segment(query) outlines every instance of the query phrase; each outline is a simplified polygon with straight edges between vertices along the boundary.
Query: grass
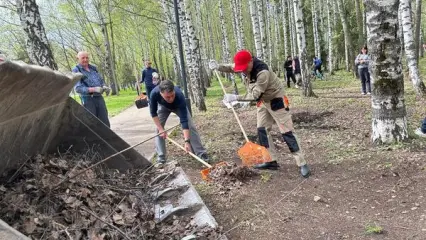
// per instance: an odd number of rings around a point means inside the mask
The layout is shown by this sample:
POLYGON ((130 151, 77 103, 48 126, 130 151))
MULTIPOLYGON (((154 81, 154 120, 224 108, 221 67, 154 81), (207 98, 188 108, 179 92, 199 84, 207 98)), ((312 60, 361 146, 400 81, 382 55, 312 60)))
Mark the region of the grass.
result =
MULTIPOLYGON (((136 99, 137 95, 137 94, 136 90, 129 89, 125 90, 121 90, 119 94, 121 95, 112 95, 106 96, 104 93, 104 98, 108 111, 108 113, 109 117, 113 117, 134 104, 134 100, 136 99)), ((80 99, 78 95, 74 95, 76 96, 72 96, 75 100, 81 104, 81 103, 80 99)))
POLYGON ((380 226, 374 223, 375 224, 367 224, 365 227, 365 233, 368 234, 382 234, 383 232, 383 228, 380 226))

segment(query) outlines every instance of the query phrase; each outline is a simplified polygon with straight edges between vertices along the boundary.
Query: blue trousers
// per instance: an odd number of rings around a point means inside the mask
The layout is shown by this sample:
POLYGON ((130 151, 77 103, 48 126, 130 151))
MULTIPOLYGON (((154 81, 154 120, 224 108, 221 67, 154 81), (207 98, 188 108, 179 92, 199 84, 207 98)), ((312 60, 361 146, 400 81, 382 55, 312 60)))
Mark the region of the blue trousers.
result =
POLYGON ((86 109, 100 120, 106 125, 110 128, 110 123, 108 117, 108 113, 106 105, 103 97, 101 96, 86 96, 88 97, 84 97, 83 105, 86 109))

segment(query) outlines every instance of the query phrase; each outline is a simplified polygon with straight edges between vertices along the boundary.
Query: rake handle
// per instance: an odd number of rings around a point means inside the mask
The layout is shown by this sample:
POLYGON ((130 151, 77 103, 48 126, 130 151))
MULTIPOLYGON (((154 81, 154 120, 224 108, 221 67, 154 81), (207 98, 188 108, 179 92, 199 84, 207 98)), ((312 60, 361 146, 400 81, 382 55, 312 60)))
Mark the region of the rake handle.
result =
MULTIPOLYGON (((239 124, 241 130, 243 134, 246 141, 249 142, 249 140, 245 131, 234 108, 233 107, 231 103, 230 106, 231 104, 231 108, 236 119, 238 124, 239 124)), ((216 69, 214 70, 216 77, 217 77, 222 89, 225 95, 226 94, 227 94, 222 82, 218 73, 216 69)))
MULTIPOLYGON (((212 166, 197 156, 193 153, 189 151, 187 153, 200 162, 206 166, 206 167, 211 168, 212 168, 212 166)), ((186 152, 186 149, 178 143, 170 138, 168 137, 166 138, 172 143, 186 152)))

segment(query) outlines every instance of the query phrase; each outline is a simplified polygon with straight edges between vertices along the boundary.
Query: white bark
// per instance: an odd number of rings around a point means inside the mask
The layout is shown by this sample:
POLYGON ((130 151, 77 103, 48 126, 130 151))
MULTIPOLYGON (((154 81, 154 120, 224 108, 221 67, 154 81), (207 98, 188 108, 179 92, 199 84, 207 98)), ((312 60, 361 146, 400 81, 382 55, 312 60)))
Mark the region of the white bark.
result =
POLYGON ((240 20, 240 15, 238 15, 242 12, 240 11, 241 6, 239 6, 239 1, 237 0, 231 0, 231 7, 233 14, 234 17, 232 17, 233 21, 234 32, 236 41, 237 50, 239 50, 243 49, 243 43, 242 34, 243 30, 241 26, 242 26, 240 20))
POLYGON ((295 20, 294 7, 292 1, 294 0, 287 0, 289 12, 288 16, 289 18, 290 35, 291 39, 291 55, 294 56, 297 54, 297 46, 296 31, 295 20))
POLYGON ((298 47, 299 52, 299 56, 301 67, 301 73, 303 89, 303 95, 306 97, 311 97, 315 96, 312 90, 312 86, 309 71, 308 72, 309 65, 307 57, 306 43, 305 30, 303 20, 303 13, 300 2, 299 0, 293 0, 293 5, 295 20, 298 47))
POLYGON ((369 52, 371 57, 370 67, 372 86, 372 141, 375 143, 390 143, 404 140, 408 138, 407 124, 404 94, 404 86, 401 61, 401 46, 397 35, 398 27, 398 10, 399 0, 389 0, 385 1, 369 0, 365 0, 365 4, 367 11, 366 20, 367 24, 369 52))
POLYGON ((287 38, 288 34, 287 35, 288 30, 287 25, 287 19, 286 12, 287 6, 287 0, 281 0, 282 19, 283 23, 283 36, 284 54, 284 58, 287 58, 289 50, 288 49, 288 42, 287 38))
POLYGON ((415 27, 415 32, 414 36, 415 48, 416 52, 415 57, 418 64, 419 58, 419 49, 421 48, 420 39, 421 20, 422 11, 422 1, 420 0, 416 0, 416 17, 415 22, 416 20, 415 27))
POLYGON ((264 57, 262 51, 262 46, 260 34, 259 22, 258 17, 256 4, 255 0, 249 0, 249 6, 251 18, 252 26, 253 30, 253 34, 255 45, 256 53, 256 57, 263 60, 264 57))
POLYGON ((185 17, 185 23, 187 32, 186 36, 189 41, 189 49, 187 52, 187 62, 190 81, 191 82, 190 86, 192 90, 193 100, 196 106, 200 111, 206 111, 206 106, 203 93, 204 90, 199 81, 200 77, 199 54, 199 42, 197 38, 196 33, 192 21, 191 15, 189 14, 190 10, 188 0, 184 0, 180 2, 183 3, 181 11, 183 16, 185 17))
POLYGON ((262 1, 263 0, 256 0, 257 12, 258 17, 260 34, 261 40, 262 50, 263 58, 266 62, 267 47, 267 36, 265 19, 264 8, 262 1))
POLYGON ((316 0, 312 0, 311 8, 312 10, 313 25, 314 45, 315 55, 320 58, 321 56, 320 42, 319 38, 318 25, 318 21, 317 6, 317 2, 316 0))
POLYGON ((245 38, 243 22, 244 22, 243 19, 242 6, 241 1, 243 0, 236 0, 237 6, 238 12, 237 10, 239 22, 239 39, 241 42, 240 44, 239 42, 240 49, 244 49, 245 47, 245 38))
POLYGON ((336 0, 337 2, 339 12, 342 23, 344 35, 345 47, 345 59, 346 71, 350 71, 350 62, 351 40, 349 28, 348 23, 346 19, 345 10, 344 11, 345 8, 342 0, 336 0))
POLYGON ((410 0, 400 0, 400 8, 404 39, 405 52, 411 80, 413 84, 414 89, 419 96, 423 96, 425 92, 425 86, 422 80, 421 80, 417 62, 416 57, 416 53, 418 53, 413 33, 412 21, 410 11, 411 13, 410 0))
POLYGON ((273 50, 275 54, 274 53, 275 62, 276 66, 276 70, 279 71, 279 67, 278 61, 280 57, 279 53, 281 52, 279 46, 283 44, 281 41, 281 35, 279 29, 279 21, 278 6, 277 4, 273 4, 274 8, 273 15, 276 16, 272 18, 274 18, 274 34, 275 38, 274 45, 274 50, 273 50))
MULTIPOLYGON (((223 62, 229 62, 231 61, 229 49, 228 35, 227 32, 226 25, 224 17, 223 2, 223 0, 219 0, 219 16, 221 24, 222 37, 223 49, 223 58, 224 56, 223 62)), ((238 89, 235 80, 234 74, 230 74, 230 78, 234 87, 234 94, 238 94, 238 89)))
POLYGON ((268 52, 268 63, 271 68, 272 68, 273 58, 274 57, 272 53, 272 36, 271 36, 273 32, 272 30, 271 11, 272 6, 267 1, 265 8, 266 6, 266 18, 267 32, 268 42, 267 46, 268 52))
POLYGON ((333 36, 332 21, 331 16, 332 0, 326 0, 327 10, 327 22, 328 42, 328 70, 330 74, 332 74, 334 69, 333 64, 334 55, 333 54, 333 36))
POLYGON ((48 67, 57 71, 58 67, 54 59, 52 51, 46 35, 45 29, 42 22, 38 7, 35 0, 16 0, 16 5, 22 28, 26 32, 27 36, 26 46, 28 55, 31 61, 35 64, 48 67))

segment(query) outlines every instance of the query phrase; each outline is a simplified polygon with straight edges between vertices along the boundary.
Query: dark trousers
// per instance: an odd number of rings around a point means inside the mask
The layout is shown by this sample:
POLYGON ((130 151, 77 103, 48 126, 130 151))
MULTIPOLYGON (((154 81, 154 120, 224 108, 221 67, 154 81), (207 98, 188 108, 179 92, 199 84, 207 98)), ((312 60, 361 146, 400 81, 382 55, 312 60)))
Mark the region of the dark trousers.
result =
POLYGON ((322 76, 322 72, 321 65, 319 66, 315 66, 314 70, 316 74, 317 70, 322 76))
POLYGON ((287 87, 290 88, 290 79, 292 80, 295 85, 296 83, 295 74, 294 76, 293 72, 288 72, 287 70, 286 74, 287 82, 287 87))
POLYGON ((421 131, 424 133, 426 133, 426 117, 422 122, 421 131))
POLYGON ((148 100, 150 98, 150 94, 154 88, 154 86, 147 86, 145 83, 146 93, 148 97, 148 100))
POLYGON ((91 113, 104 123, 106 125, 110 128, 110 123, 108 118, 108 114, 105 102, 103 97, 101 96, 97 96, 91 97, 93 96, 86 96, 88 97, 84 97, 84 102, 83 106, 91 113))
POLYGON ((362 92, 365 93, 370 93, 371 91, 370 79, 370 75, 368 69, 368 67, 364 67, 366 68, 358 68, 358 72, 361 80, 362 88, 362 92))

